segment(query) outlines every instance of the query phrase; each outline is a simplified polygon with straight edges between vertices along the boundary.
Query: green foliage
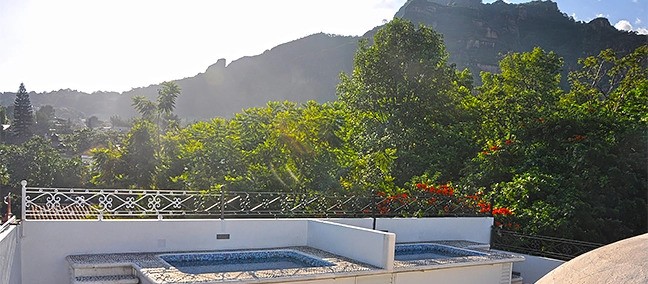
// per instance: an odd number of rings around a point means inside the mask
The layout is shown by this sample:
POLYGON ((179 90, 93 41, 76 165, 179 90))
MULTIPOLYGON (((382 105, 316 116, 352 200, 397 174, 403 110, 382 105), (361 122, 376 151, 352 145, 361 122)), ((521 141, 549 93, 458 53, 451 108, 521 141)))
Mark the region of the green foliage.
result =
POLYGON ((122 159, 122 151, 117 147, 110 143, 107 147, 98 148, 94 148, 91 152, 94 161, 91 168, 91 176, 90 183, 98 187, 112 188, 111 187, 120 188, 129 187, 130 185, 127 178, 128 173, 127 170, 127 166, 124 159, 122 159))
POLYGON ((569 78, 572 86, 571 91, 563 98, 562 103, 565 107, 571 106, 574 114, 580 113, 586 116, 592 113, 604 112, 619 119, 648 123, 648 96, 646 95, 648 86, 648 45, 643 45, 625 57, 618 57, 613 50, 604 50, 597 57, 592 56, 580 60, 582 69, 570 74, 569 78))
POLYGON ((139 112, 142 117, 142 119, 156 124, 162 133, 167 130, 176 129, 179 125, 179 119, 173 112, 175 108, 175 101, 181 91, 180 87, 174 82, 162 82, 162 88, 158 90, 158 95, 156 103, 151 101, 142 96, 136 96, 132 98, 132 106, 139 112))
POLYGON ((49 131, 52 126, 51 122, 55 117, 55 112, 54 108, 50 105, 46 105, 39 108, 35 113, 35 119, 36 125, 35 123, 34 130, 35 134, 42 135, 49 134, 49 131))
POLYGON ((560 70, 562 66, 562 59, 552 52, 547 53, 538 47, 527 53, 513 53, 503 58, 500 62, 501 74, 495 74, 483 72, 481 77, 483 82, 476 97, 468 99, 469 103, 481 116, 480 143, 485 143, 506 137, 509 138, 517 136, 518 132, 549 118, 555 110, 557 100, 562 92, 560 88, 560 70))
POLYGON ((46 187, 58 186, 65 187, 80 187, 83 183, 83 166, 79 158, 65 158, 55 149, 51 145, 49 141, 39 137, 34 137, 20 145, 0 145, 0 163, 4 167, 0 167, 0 171, 2 186, 14 187, 18 187, 21 180, 27 180, 30 185, 46 187))
POLYGON ((124 143, 124 148, 122 156, 126 164, 127 172, 127 176, 132 184, 139 188, 150 188, 154 187, 154 178, 158 161, 156 154, 157 145, 156 140, 158 135, 158 131, 155 125, 147 121, 138 121, 133 127, 126 137, 124 143))
POLYGON ((472 105, 481 114, 483 151, 474 158, 463 181, 468 187, 484 189, 497 204, 509 206, 516 212, 516 216, 526 232, 601 242, 610 242, 646 231, 646 192, 648 192, 648 177, 646 124, 644 110, 648 93, 645 88, 646 76, 645 47, 623 58, 616 58, 609 50, 596 57, 583 60, 583 68, 570 75, 572 87, 568 94, 558 90, 557 64, 560 60, 538 49, 528 54, 512 54, 503 60, 502 75, 483 74, 484 84, 472 105), (526 81, 525 76, 542 80, 526 84, 513 84, 526 81), (634 78, 626 81, 626 75, 634 78), (535 70, 529 66, 542 67, 535 70))
POLYGON ((123 119, 119 116, 111 116, 110 118, 110 122, 112 127, 131 127, 132 125, 132 123, 123 119))
POLYGON ((355 56, 353 73, 349 76, 342 74, 338 92, 342 101, 363 120, 357 125, 361 129, 352 142, 369 158, 373 155, 393 156, 395 160, 391 173, 397 186, 401 186, 413 176, 422 174, 426 171, 442 172, 445 180, 457 178, 462 164, 452 162, 465 159, 470 152, 471 144, 470 126, 464 123, 467 114, 461 106, 461 97, 469 94, 470 82, 466 72, 458 73, 447 62, 447 56, 441 36, 429 28, 423 26, 417 27, 406 21, 395 19, 377 32, 372 45, 362 42, 355 56))
POLYGON ((217 189, 233 176, 242 170, 238 164, 241 160, 240 151, 236 151, 229 127, 229 123, 222 119, 215 119, 209 122, 200 122, 190 125, 176 133, 167 134, 165 141, 166 154, 162 157, 164 161, 162 166, 163 170, 158 181, 167 183, 170 188, 197 189, 217 189))
POLYGON ((5 107, 4 106, 0 106, 0 124, 7 124, 8 122, 7 111, 5 107))
POLYGON ((245 171, 231 177, 231 187, 240 190, 301 191, 342 191, 340 180, 351 160, 352 151, 340 130, 344 128, 348 118, 345 110, 338 105, 321 105, 314 102, 309 102, 300 108, 292 103, 269 103, 267 107, 249 109, 238 115, 232 120, 230 125, 233 132, 231 146, 238 146, 245 171))
POLYGON ((66 152, 69 154, 79 155, 87 153, 90 149, 101 147, 105 147, 109 144, 118 144, 123 138, 124 134, 112 131, 98 131, 87 128, 76 130, 69 134, 64 134, 60 135, 60 141, 65 147, 66 152))

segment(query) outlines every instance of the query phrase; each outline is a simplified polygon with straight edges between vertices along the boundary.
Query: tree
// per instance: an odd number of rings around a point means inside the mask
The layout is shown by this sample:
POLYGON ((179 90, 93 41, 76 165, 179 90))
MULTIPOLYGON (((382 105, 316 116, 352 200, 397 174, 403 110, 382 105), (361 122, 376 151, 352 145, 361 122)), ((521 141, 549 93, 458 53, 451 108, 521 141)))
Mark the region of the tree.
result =
POLYGON ((156 145, 155 141, 158 134, 154 125, 147 121, 141 121, 136 123, 128 134, 124 142, 124 147, 123 158, 128 168, 128 175, 130 183, 140 188, 151 188, 155 186, 155 181, 154 179, 158 162, 156 151, 156 145))
POLYGON ((55 112, 54 108, 50 105, 46 105, 41 107, 35 112, 35 116, 36 124, 34 128, 35 132, 39 135, 43 135, 48 134, 52 126, 52 120, 55 119, 55 112))
POLYGON ((30 100, 29 95, 27 92, 23 83, 21 83, 18 91, 14 105, 14 116, 11 128, 15 138, 17 142, 22 142, 28 139, 32 134, 32 130, 31 128, 34 123, 33 110, 30 100))
POLYGON ((179 124, 179 120, 177 116, 173 114, 175 107, 175 101, 178 95, 180 95, 181 89, 175 82, 162 82, 162 89, 158 89, 158 94, 157 101, 153 102, 141 96, 133 97, 133 102, 132 104, 141 115, 143 119, 155 123, 162 133, 168 130, 177 128, 179 124))
POLYGON ((4 143, 6 140, 6 135, 4 127, 8 122, 8 119, 6 113, 6 108, 2 106, 0 106, 0 143, 4 143))
POLYGON ((554 112, 561 94, 563 93, 560 87, 561 70, 563 61, 555 52, 546 52, 538 47, 529 52, 523 53, 513 53, 506 56, 499 62, 501 73, 497 74, 482 72, 483 85, 478 88, 478 93, 472 106, 480 116, 481 132, 481 144, 487 144, 491 141, 495 141, 499 139, 516 137, 517 132, 548 119, 554 112))
POLYGON ((7 111, 5 107, 4 106, 0 106, 0 124, 7 124, 8 120, 7 115, 7 111))
POLYGON ((90 116, 86 121, 86 126, 91 129, 97 128, 101 126, 102 124, 102 123, 97 116, 90 116))
POLYGON ((494 206, 506 206, 515 212, 515 218, 525 233, 548 235, 607 243, 645 232, 647 227, 646 196, 648 189, 648 142, 645 132, 648 127, 645 117, 645 106, 648 99, 646 84, 646 75, 645 55, 639 56, 646 50, 639 49, 624 58, 611 57, 608 50, 597 57, 583 60, 583 68, 571 74, 571 89, 568 94, 558 88, 560 59, 554 54, 535 49, 530 53, 512 54, 502 60, 502 74, 483 74, 484 82, 473 105, 481 116, 480 140, 484 148, 464 171, 468 174, 462 181, 462 185, 484 191, 494 202, 494 206), (591 78, 611 78, 609 82, 601 85, 601 80, 591 78), (617 76, 619 70, 629 70, 625 74, 617 76))
POLYGON ((397 185, 401 186, 413 176, 422 174, 427 171, 444 173, 440 178, 446 180, 456 178, 459 173, 461 163, 451 163, 454 161, 467 159, 472 137, 461 124, 466 114, 460 106, 460 97, 470 94, 469 80, 465 80, 466 73, 457 73, 453 67, 447 63, 448 54, 445 49, 441 35, 426 26, 415 27, 411 22, 395 18, 377 32, 371 45, 366 41, 362 41, 354 59, 354 68, 351 75, 341 75, 341 82, 338 86, 338 93, 342 101, 361 118, 360 130, 355 141, 360 151, 370 155, 374 152, 395 152, 396 160, 393 166, 393 174, 397 185))
POLYGON ((132 123, 123 119, 119 116, 111 116, 110 118, 110 122, 112 127, 131 127, 132 125, 132 123))
POLYGON ((27 180, 32 186, 53 187, 78 187, 82 185, 83 167, 81 160, 77 157, 73 158, 65 158, 56 149, 52 147, 51 142, 41 137, 35 136, 19 145, 0 145, 0 162, 5 168, 0 167, 0 177, 5 172, 6 183, 0 183, 0 186, 6 185, 14 188, 19 186, 21 180, 27 180))

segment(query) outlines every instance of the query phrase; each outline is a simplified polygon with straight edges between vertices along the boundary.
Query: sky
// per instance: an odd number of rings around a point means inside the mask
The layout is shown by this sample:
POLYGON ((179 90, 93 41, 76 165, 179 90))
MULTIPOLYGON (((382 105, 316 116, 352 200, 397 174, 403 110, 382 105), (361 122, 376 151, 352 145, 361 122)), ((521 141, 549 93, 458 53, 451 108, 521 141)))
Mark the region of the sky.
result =
MULTIPOLYGON (((407 0, 175 0, 0 0, 0 92, 16 92, 20 83, 24 83, 28 91, 43 92, 69 88, 86 92, 103 91, 127 91, 133 88, 196 75, 221 58, 225 58, 228 63, 241 57, 257 55, 280 44, 320 32, 342 35, 360 35, 391 18, 407 0)), ((557 0, 559 8, 579 21, 588 21, 599 16, 607 17, 617 28, 648 33, 648 0, 557 0)), ((509 0, 510 3, 529 2, 509 0)))

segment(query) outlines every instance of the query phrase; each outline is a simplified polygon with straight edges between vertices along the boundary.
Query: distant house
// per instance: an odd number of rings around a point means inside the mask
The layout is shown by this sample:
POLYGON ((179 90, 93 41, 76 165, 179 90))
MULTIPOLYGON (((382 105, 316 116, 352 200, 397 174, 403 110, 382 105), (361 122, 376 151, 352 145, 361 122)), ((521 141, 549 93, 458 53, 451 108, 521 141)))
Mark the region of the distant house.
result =
POLYGON ((114 131, 122 133, 126 133, 130 131, 131 127, 129 126, 107 126, 100 128, 104 131, 114 131))

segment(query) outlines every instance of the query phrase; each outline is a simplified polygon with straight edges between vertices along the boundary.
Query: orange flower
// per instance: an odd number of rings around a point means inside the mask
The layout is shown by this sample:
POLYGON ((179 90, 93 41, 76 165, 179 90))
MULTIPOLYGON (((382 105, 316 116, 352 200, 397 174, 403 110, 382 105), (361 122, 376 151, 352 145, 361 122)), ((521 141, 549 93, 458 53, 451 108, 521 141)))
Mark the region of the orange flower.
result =
POLYGON ((492 212, 493 215, 501 215, 505 216, 512 215, 512 210, 511 212, 508 208, 502 207, 500 208, 494 208, 492 212))

